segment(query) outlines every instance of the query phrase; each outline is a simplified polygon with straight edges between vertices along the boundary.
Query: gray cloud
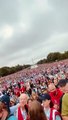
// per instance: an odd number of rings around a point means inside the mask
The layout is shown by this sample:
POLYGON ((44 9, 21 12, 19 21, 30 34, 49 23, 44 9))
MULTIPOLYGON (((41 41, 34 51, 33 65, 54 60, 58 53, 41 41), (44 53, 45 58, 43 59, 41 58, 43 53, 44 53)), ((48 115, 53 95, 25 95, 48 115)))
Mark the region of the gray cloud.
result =
POLYGON ((63 51, 68 50, 67 39, 68 41, 68 23, 67 25, 68 19, 68 13, 67 15, 68 7, 68 0, 41 0, 29 0, 29 3, 28 0, 5 0, 7 1, 4 0, 0 1, 0 59, 0 66, 9 65, 9 66, 17 64, 21 64, 32 63, 32 58, 34 61, 35 62, 47 56, 48 53, 54 51, 58 51, 62 52, 63 51))

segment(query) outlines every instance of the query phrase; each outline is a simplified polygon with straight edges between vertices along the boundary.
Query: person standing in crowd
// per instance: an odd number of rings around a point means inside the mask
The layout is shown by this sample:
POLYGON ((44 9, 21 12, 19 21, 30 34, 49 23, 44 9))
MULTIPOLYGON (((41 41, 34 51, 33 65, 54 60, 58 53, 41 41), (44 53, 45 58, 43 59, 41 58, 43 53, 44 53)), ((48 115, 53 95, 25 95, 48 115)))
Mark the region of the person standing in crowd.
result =
POLYGON ((67 79, 62 79, 58 82, 58 86, 59 88, 63 93, 60 99, 59 107, 59 111, 61 114, 62 106, 62 99, 65 93, 65 88, 67 81, 67 79))
POLYGON ((47 120, 62 120, 60 113, 55 109, 52 107, 52 103, 50 95, 47 93, 43 95, 41 99, 42 99, 42 103, 44 110, 46 117, 47 115, 47 120))
POLYGON ((14 115, 10 113, 9 103, 9 99, 7 95, 5 95, 1 98, 0 105, 0 120, 17 120, 17 119, 14 115))
POLYGON ((37 100, 38 98, 38 94, 34 91, 32 91, 31 97, 33 100, 37 100))
POLYGON ((31 107, 29 107, 29 116, 30 120, 47 120, 46 116, 44 112, 44 110, 40 102, 39 102, 35 100, 31 103, 31 107))
POLYGON ((55 99, 59 104, 60 100, 60 99, 63 93, 60 89, 55 87, 54 83, 50 83, 48 86, 49 93, 51 97, 52 102, 54 103, 55 99))
POLYGON ((53 82, 54 82, 55 87, 58 88, 58 78, 56 78, 58 77, 54 78, 53 82))
POLYGON ((63 120, 68 120, 68 81, 65 87, 65 93, 62 99, 62 113, 61 111, 62 115, 63 120))
POLYGON ((28 117, 28 104, 27 106, 28 97, 24 92, 22 95, 21 93, 19 100, 19 104, 20 104, 15 113, 15 117, 16 116, 18 120, 29 120, 28 117))
POLYGON ((27 104, 28 102, 28 106, 31 107, 31 102, 32 104, 33 99, 29 98, 27 104))

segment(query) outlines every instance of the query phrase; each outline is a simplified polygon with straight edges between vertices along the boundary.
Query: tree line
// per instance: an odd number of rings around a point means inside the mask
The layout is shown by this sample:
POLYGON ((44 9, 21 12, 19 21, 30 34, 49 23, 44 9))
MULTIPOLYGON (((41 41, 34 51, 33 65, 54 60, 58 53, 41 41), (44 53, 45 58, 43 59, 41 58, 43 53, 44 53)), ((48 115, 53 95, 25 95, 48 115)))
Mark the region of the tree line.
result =
POLYGON ((42 64, 52 62, 58 61, 66 59, 68 59, 68 51, 63 52, 65 53, 55 52, 53 52, 48 54, 46 59, 41 60, 36 63, 38 64, 42 64))
MULTIPOLYGON (((55 52, 53 52, 48 54, 46 60, 45 58, 37 62, 36 64, 42 64, 52 62, 58 61, 66 59, 68 59, 68 51, 63 52, 65 53, 55 52)), ((26 68, 30 68, 32 66, 28 64, 29 65, 17 65, 13 67, 4 67, 0 68, 0 77, 6 76, 10 74, 12 74, 21 70, 25 69, 26 68)))
POLYGON ((20 65, 17 65, 13 67, 4 67, 0 68, 0 77, 6 76, 17 72, 26 68, 30 67, 30 65, 22 65, 24 66, 20 65))

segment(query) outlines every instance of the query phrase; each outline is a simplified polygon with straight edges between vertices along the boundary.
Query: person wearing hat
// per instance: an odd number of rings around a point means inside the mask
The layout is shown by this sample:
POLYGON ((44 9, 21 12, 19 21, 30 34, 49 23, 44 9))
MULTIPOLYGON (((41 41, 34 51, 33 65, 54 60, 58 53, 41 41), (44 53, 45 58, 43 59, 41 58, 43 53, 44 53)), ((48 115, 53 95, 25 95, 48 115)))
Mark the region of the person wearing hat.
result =
POLYGON ((10 100, 8 95, 5 95, 1 98, 0 103, 0 114, 1 112, 0 116, 0 120, 17 120, 17 119, 14 115, 10 113, 10 109, 9 104, 10 104, 10 100))
POLYGON ((2 96, 0 100, 1 102, 5 104, 9 112, 10 112, 10 99, 8 95, 6 94, 2 96))
POLYGON ((50 95, 47 93, 43 95, 41 98, 42 99, 42 104, 44 108, 45 116, 46 115, 48 120, 62 120, 60 113, 57 110, 52 107, 52 102, 51 102, 51 98, 50 95), (52 107, 52 108, 51 107, 52 107))

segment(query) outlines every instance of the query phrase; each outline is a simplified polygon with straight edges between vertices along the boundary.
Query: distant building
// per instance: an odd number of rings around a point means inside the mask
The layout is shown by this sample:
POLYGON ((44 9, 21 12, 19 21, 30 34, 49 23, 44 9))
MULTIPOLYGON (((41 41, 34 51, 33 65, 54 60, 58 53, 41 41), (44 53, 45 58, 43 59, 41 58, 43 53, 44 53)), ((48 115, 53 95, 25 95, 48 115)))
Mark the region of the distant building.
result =
POLYGON ((37 66, 39 65, 35 64, 31 66, 31 69, 39 67, 37 66))

